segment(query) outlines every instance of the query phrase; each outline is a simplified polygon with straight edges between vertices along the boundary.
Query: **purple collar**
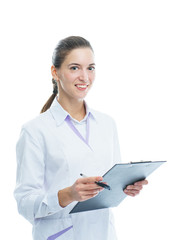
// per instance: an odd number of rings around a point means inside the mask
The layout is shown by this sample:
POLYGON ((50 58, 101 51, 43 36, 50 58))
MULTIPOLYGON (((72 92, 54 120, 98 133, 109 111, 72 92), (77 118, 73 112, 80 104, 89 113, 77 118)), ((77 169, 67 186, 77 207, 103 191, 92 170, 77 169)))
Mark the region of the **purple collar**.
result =
POLYGON ((65 120, 69 126, 77 136, 89 146, 89 118, 90 114, 89 113, 86 119, 86 139, 83 138, 83 137, 74 125, 71 120, 71 117, 68 115, 65 120))

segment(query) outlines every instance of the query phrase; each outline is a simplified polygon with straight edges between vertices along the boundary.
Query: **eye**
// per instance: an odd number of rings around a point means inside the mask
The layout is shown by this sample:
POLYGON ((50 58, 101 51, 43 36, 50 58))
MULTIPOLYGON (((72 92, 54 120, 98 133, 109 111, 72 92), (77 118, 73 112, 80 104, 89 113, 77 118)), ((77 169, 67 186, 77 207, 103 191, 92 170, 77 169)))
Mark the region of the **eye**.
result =
POLYGON ((70 69, 76 71, 74 70, 78 70, 78 66, 72 66, 70 69))
POLYGON ((93 66, 91 66, 87 68, 91 71, 95 70, 95 67, 93 66))

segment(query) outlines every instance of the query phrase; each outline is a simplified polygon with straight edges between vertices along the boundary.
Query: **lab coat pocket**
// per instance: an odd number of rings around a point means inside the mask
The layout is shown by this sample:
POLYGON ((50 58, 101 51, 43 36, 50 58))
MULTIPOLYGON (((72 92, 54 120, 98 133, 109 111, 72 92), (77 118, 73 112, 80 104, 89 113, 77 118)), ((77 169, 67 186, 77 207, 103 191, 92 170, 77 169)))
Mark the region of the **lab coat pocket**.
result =
POLYGON ((50 219, 42 218, 33 228, 33 239, 36 240, 73 240, 73 227, 71 218, 64 218, 60 219, 54 218, 56 219, 50 219))

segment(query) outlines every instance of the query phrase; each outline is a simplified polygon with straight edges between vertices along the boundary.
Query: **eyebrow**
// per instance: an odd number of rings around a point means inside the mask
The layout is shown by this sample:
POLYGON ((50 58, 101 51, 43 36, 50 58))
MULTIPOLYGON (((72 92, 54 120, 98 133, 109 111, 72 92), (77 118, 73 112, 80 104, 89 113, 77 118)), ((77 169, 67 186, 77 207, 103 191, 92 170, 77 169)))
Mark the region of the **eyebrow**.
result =
MULTIPOLYGON (((80 64, 76 63, 71 63, 67 66, 75 65, 80 66, 80 64)), ((95 63, 91 63, 91 64, 88 65, 90 66, 95 65, 95 63)))

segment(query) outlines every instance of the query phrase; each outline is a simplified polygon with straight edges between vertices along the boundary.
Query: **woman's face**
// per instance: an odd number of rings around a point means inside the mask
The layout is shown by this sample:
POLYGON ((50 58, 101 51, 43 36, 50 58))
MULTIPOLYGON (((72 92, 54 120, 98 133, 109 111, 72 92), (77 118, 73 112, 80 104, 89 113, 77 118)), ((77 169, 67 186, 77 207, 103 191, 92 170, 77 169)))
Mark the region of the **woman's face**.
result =
POLYGON ((66 57, 60 68, 61 69, 56 69, 56 75, 55 79, 59 82, 58 83, 59 98, 71 100, 73 99, 78 100, 83 100, 91 87, 93 82, 95 78, 95 70, 94 55, 91 49, 87 47, 88 48, 80 48, 72 50, 66 57))

